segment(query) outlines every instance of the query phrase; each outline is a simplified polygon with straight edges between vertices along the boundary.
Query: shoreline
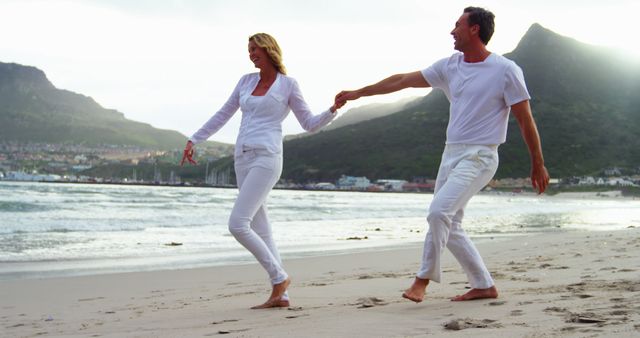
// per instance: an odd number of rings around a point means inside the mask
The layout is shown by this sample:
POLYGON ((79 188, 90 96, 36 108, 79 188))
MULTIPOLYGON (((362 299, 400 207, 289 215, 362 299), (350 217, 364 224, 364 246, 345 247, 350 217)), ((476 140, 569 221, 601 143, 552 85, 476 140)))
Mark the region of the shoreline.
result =
POLYGON ((268 297, 269 287, 265 272, 256 264, 190 269, 57 278, 0 281, 0 327, 8 336, 65 336, 150 337, 201 336, 225 334, 247 337, 306 336, 312 337, 431 336, 554 336, 630 336, 640 334, 640 261, 640 228, 597 232, 552 232, 529 236, 476 242, 500 292, 500 298, 450 303, 449 297, 465 292, 466 278, 448 250, 443 259, 443 282, 430 284, 425 302, 417 304, 401 299, 400 294, 411 282, 421 257, 421 246, 317 257, 285 259, 285 266, 293 281, 290 291, 292 306, 287 309, 249 310, 250 306, 260 303, 268 297))
MULTIPOLYGON (((200 269, 213 269, 226 267, 256 265, 255 259, 249 252, 245 252, 243 256, 238 259, 229 261, 222 261, 214 263, 201 261, 188 263, 180 267, 155 266, 147 264, 143 269, 142 264, 134 265, 116 266, 108 265, 104 267, 78 267, 79 263, 120 260, 135 260, 140 258, 99 259, 95 260, 69 260, 57 261, 53 260, 39 261, 14 261, 2 262, 6 266, 13 265, 19 269, 8 272, 0 272, 0 281, 36 280, 113 275, 117 274, 165 272, 171 272, 200 269), (52 270, 52 264, 56 266, 52 270)), ((411 249, 422 249, 423 241, 408 241, 401 244, 396 243, 376 246, 371 246, 340 248, 336 248, 328 250, 317 250, 288 253, 281 253, 284 261, 293 261, 305 259, 318 259, 336 257, 354 254, 364 254, 376 252, 386 252, 411 249)), ((535 236, 539 233, 523 233, 521 234, 499 234, 479 236, 471 236, 474 243, 497 242, 522 237, 535 236)), ((180 264, 180 256, 155 257, 153 261, 171 259, 176 259, 176 265, 180 264)))
MULTIPOLYGON (((2 263, 5 270, 10 268, 9 272, 0 270, 0 281, 39 280, 80 277, 101 276, 136 273, 171 272, 200 269, 213 269, 227 267, 252 265, 256 264, 255 258, 248 252, 242 251, 242 255, 234 259, 214 262, 210 259, 201 258, 195 259, 190 255, 164 256, 152 257, 151 260, 138 257, 87 259, 52 260, 34 261, 6 261, 2 263), (159 261, 172 261, 172 264, 158 264, 159 261), (125 262, 120 265, 113 265, 114 261, 125 262)), ((336 247, 328 250, 312 250, 292 252, 280 252, 284 261, 293 261, 305 259, 321 259, 355 254, 356 255, 377 252, 390 252, 400 250, 422 250, 423 240, 417 241, 413 240, 402 243, 392 243, 369 246, 336 247)), ((479 245, 539 236, 543 232, 525 232, 521 233, 501 233, 478 235, 469 235, 475 245, 479 245)), ((602 232, 608 230, 591 230, 586 232, 582 230, 570 229, 561 230, 547 229, 552 233, 581 233, 602 232)), ((366 241, 366 238, 351 238, 355 242, 366 241)))
MULTIPOLYGON (((195 184, 146 183, 144 182, 93 182, 89 181, 85 182, 59 181, 24 181, 6 180, 0 179, 0 182, 19 183, 61 184, 98 185, 161 187, 178 188, 207 188, 230 189, 237 189, 237 185, 219 185, 195 184)), ((620 188, 613 188, 610 190, 602 190, 595 186, 592 191, 586 191, 582 188, 576 188, 575 191, 563 191, 553 192, 553 189, 548 189, 553 194, 545 193, 539 196, 566 198, 577 198, 584 199, 591 198, 595 199, 602 198, 620 198, 636 200, 639 197, 635 195, 625 195, 620 188)), ((348 192, 371 193, 387 193, 410 194, 433 194, 433 191, 395 191, 373 190, 367 190, 319 189, 281 187, 277 186, 272 189, 275 190, 302 191, 319 192, 348 192)), ((490 194, 522 196, 538 196, 538 194, 529 187, 525 188, 519 188, 520 192, 514 192, 510 190, 512 188, 485 190, 480 191, 477 195, 490 194)))

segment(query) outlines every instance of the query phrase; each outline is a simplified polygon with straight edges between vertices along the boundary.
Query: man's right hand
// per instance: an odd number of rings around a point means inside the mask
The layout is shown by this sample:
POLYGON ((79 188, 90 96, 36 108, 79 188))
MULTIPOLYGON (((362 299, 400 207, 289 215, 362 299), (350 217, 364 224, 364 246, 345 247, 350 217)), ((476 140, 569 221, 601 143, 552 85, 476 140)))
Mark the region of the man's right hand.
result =
POLYGON ((344 105, 347 101, 355 100, 361 97, 360 96, 355 90, 353 91, 342 91, 336 95, 335 100, 335 104, 336 106, 340 106, 344 105))
POLYGON ((539 166, 533 166, 531 173, 531 181, 532 187, 539 193, 537 194, 542 194, 546 189, 549 184, 550 178, 547 169, 543 164, 539 166))

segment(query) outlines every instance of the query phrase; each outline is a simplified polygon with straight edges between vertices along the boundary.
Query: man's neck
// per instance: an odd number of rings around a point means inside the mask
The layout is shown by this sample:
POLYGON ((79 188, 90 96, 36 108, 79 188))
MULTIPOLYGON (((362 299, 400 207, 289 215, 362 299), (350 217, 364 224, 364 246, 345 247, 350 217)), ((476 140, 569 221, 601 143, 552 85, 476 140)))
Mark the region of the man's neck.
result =
POLYGON ((482 62, 492 53, 486 49, 485 45, 481 45, 474 48, 472 48, 468 50, 463 52, 464 56, 464 61, 468 63, 475 63, 482 62))

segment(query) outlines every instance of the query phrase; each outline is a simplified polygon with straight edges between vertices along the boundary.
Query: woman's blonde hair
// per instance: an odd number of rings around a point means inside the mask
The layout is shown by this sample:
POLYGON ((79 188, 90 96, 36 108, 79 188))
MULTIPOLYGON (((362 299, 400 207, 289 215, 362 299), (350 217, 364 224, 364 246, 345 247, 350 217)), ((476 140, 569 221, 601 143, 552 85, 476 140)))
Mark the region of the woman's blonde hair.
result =
POLYGON ((261 48, 265 49, 277 71, 285 75, 286 75, 286 69, 282 62, 282 52, 277 42, 273 37, 268 34, 264 33, 258 33, 249 37, 249 41, 253 41, 261 48))

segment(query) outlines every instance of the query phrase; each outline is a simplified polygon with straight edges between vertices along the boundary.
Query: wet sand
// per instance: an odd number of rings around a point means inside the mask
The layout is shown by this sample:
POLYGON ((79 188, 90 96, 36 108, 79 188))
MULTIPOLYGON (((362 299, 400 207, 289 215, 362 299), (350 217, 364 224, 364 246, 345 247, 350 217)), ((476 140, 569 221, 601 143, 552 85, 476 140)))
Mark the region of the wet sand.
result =
POLYGON ((415 304, 401 297, 401 292, 411 284, 421 256, 421 247, 413 245, 407 248, 301 259, 284 260, 293 281, 290 288, 291 304, 289 308, 254 310, 248 308, 266 300, 269 292, 266 275, 257 264, 196 269, 28 280, 0 281, 0 337, 7 337, 193 337, 212 336, 253 337, 398 337, 431 336, 531 337, 640 336, 640 228, 611 232, 552 232, 536 235, 478 241, 478 247, 494 277, 500 294, 500 298, 451 303, 449 298, 467 291, 466 277, 448 252, 443 263, 443 283, 431 283, 423 303, 415 304))

